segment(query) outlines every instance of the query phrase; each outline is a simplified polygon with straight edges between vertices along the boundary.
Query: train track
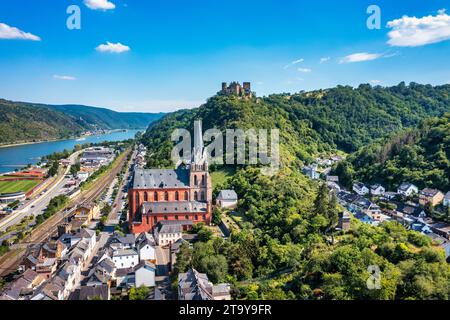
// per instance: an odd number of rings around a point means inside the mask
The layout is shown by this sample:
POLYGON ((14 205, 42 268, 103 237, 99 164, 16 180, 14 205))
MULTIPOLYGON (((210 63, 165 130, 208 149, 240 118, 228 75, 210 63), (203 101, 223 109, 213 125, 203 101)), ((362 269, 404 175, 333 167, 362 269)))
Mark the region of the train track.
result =
POLYGON ((16 271, 26 251, 28 245, 41 243, 46 241, 57 232, 57 226, 63 222, 72 215, 77 205, 88 201, 92 201, 99 197, 102 193, 110 184, 122 169, 126 162, 127 157, 131 150, 127 150, 122 154, 113 168, 96 180, 92 187, 85 191, 82 191, 78 196, 71 200, 69 204, 62 210, 51 217, 35 229, 29 236, 24 239, 13 249, 0 258, 0 276, 4 276, 16 271))

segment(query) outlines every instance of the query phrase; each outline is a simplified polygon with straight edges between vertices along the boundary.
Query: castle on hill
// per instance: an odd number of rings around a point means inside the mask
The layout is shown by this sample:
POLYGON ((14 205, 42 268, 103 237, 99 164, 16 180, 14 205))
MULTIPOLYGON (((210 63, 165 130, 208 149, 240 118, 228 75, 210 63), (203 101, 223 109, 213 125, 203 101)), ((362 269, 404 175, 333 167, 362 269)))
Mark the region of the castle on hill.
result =
POLYGON ((243 82, 243 86, 238 82, 234 81, 229 84, 228 86, 227 82, 222 82, 222 88, 220 92, 217 94, 222 95, 230 96, 232 95, 240 97, 252 97, 253 95, 252 91, 251 90, 251 83, 249 82, 243 82))

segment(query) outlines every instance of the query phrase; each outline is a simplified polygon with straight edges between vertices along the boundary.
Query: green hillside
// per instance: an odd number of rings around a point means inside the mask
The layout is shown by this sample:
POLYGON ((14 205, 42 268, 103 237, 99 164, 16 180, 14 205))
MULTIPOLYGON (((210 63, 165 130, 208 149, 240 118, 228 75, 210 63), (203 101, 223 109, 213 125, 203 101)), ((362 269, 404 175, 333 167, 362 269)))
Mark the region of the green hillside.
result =
MULTIPOLYGON (((232 282, 235 297, 241 299, 448 299, 450 295, 450 270, 443 253, 429 238, 413 231, 408 231, 396 222, 385 222, 379 227, 368 226, 353 219, 350 233, 334 231, 341 210, 334 197, 329 197, 327 187, 306 178, 300 171, 302 164, 307 163, 320 154, 334 152, 338 149, 348 152, 417 124, 424 118, 443 115, 449 109, 450 86, 438 87, 402 84, 390 88, 372 87, 364 85, 358 88, 342 87, 308 93, 275 95, 265 98, 244 100, 233 97, 212 97, 201 108, 180 111, 169 115, 151 125, 142 139, 149 149, 148 167, 173 166, 169 159, 172 146, 170 135, 175 128, 192 128, 194 119, 202 118, 205 128, 280 128, 282 169, 273 177, 261 175, 258 168, 241 166, 230 176, 220 182, 216 189, 233 188, 239 196, 238 212, 232 215, 242 231, 233 233, 229 239, 204 239, 194 245, 194 251, 183 245, 175 266, 175 273, 185 271, 190 265, 207 274, 213 282, 232 282), (367 286, 370 265, 379 266, 381 273, 380 288, 373 290, 367 286)), ((216 211, 215 219, 227 213, 216 211)), ((221 167, 213 166, 212 171, 223 171, 221 167)))
POLYGON ((84 123, 88 125, 94 125, 106 129, 140 129, 147 128, 150 123, 162 117, 163 113, 152 114, 154 113, 139 113, 117 112, 108 109, 78 105, 61 105, 59 106, 49 106, 49 108, 62 112, 73 117, 77 122, 84 123))
POLYGON ((450 113, 443 117, 426 120, 417 127, 406 130, 390 138, 368 145, 348 158, 348 163, 342 164, 337 172, 341 174, 346 171, 340 169, 345 166, 349 168, 347 172, 352 172, 352 179, 361 181, 382 183, 391 190, 395 190, 404 180, 414 183, 420 188, 431 187, 446 191, 450 190, 450 113))
POLYGON ((59 106, 9 101, 0 99, 0 144, 4 144, 24 142, 29 142, 53 139, 67 138, 72 136, 76 136, 87 130, 98 129, 139 129, 146 128, 152 122, 162 117, 164 114, 140 113, 123 113, 101 108, 73 105, 59 106))
POLYGON ((25 103, 17 103, 0 99, 0 144, 19 142, 23 142, 62 138, 81 133, 86 129, 86 126, 76 122, 73 118, 69 116, 46 107, 45 106, 25 103))

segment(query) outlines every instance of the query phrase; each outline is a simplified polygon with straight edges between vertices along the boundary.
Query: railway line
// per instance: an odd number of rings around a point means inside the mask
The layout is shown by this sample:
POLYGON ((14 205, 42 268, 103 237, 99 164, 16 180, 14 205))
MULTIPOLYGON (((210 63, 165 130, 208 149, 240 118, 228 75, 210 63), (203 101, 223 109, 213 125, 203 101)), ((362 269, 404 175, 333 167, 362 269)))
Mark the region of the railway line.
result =
POLYGON ((118 160, 110 170, 105 174, 99 177, 89 189, 81 192, 78 196, 71 200, 67 206, 59 212, 55 214, 35 229, 29 236, 25 238, 13 249, 1 257, 0 258, 0 276, 5 276, 12 272, 16 271, 26 251, 26 249, 29 245, 41 243, 45 241, 57 232, 57 226, 73 215, 74 212, 77 205, 88 201, 92 201, 99 197, 122 169, 126 162, 127 156, 132 151, 128 150, 119 156, 118 160))

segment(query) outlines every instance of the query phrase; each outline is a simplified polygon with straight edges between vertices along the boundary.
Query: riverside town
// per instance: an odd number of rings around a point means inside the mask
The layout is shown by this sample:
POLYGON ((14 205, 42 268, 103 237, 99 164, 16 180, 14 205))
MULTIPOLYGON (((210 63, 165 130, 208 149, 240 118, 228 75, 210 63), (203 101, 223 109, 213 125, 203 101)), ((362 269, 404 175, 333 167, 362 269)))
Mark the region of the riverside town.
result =
POLYGON ((119 317, 119 312, 174 318, 279 318, 283 312, 302 316, 310 307, 313 315, 362 315, 353 308, 360 305, 373 316, 385 317, 389 308, 400 308, 404 317, 446 308, 450 295, 450 63, 450 2, 441 0, 366 1, 250 0, 231 5, 216 1, 109 0, 37 1, 0 1, 0 307, 46 315, 62 301, 69 306, 54 314, 63 317, 77 304, 75 316, 119 317))

